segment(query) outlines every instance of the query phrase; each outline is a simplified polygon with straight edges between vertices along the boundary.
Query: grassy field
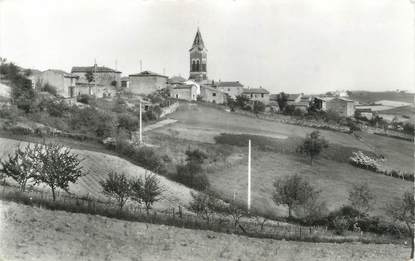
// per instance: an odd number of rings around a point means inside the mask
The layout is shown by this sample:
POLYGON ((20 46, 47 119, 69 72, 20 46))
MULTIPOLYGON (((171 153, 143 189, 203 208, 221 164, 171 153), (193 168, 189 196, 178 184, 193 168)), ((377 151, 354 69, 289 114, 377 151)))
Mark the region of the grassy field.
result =
POLYGON ((401 101, 404 102, 413 103, 414 101, 414 94, 412 93, 399 93, 391 91, 387 92, 380 92, 358 91, 352 91, 352 95, 349 97, 352 99, 358 101, 362 103, 372 103, 376 101, 383 100, 401 101))
MULTIPOLYGON (((137 177, 145 175, 146 170, 133 164, 126 160, 113 155, 100 152, 78 149, 73 149, 72 152, 78 154, 83 160, 81 164, 84 170, 87 174, 79 179, 77 183, 69 185, 69 191, 80 196, 88 196, 103 200, 107 199, 102 193, 102 187, 98 182, 105 179, 110 171, 115 171, 119 173, 124 173, 130 177, 137 177)), ((162 185, 166 190, 163 194, 164 199, 155 205, 156 208, 165 208, 173 206, 176 207, 179 205, 187 205, 191 198, 189 189, 181 184, 174 182, 162 176, 158 176, 162 185)), ((0 138, 0 159, 4 159, 8 154, 13 152, 20 143, 23 147, 28 143, 10 139, 0 138)), ((42 186, 41 189, 50 190, 46 187, 42 186)))
POLYGON ((126 222, 99 216, 53 211, 30 207, 10 202, 0 201, 0 260, 40 260, 44 261, 55 260, 134 260, 236 260, 324 260, 371 260, 382 261, 405 260, 409 254, 410 249, 402 245, 347 243, 340 244, 324 243, 312 243, 248 238, 248 237, 197 230, 191 230, 173 227, 135 222, 126 222))
POLYGON ((184 104, 177 112, 169 116, 179 122, 155 130, 146 137, 153 143, 159 145, 162 152, 172 156, 174 160, 179 161, 184 160, 184 151, 188 148, 200 148, 208 152, 209 162, 205 165, 213 189, 224 197, 230 200, 235 192, 241 201, 245 201, 247 186, 246 178, 247 168, 247 148, 214 143, 214 137, 222 133, 228 133, 239 134, 243 133, 260 135, 270 139, 269 143, 277 147, 267 151, 253 146, 253 167, 252 171, 253 179, 252 189, 253 205, 260 212, 269 214, 286 215, 286 209, 276 207, 271 200, 272 181, 277 177, 298 173, 309 179, 317 188, 322 190, 322 199, 326 201, 329 208, 333 209, 347 203, 348 190, 355 184, 368 183, 375 196, 376 201, 373 205, 372 214, 377 215, 383 215, 386 204, 401 196, 404 191, 411 189, 412 183, 394 178, 381 175, 368 171, 356 168, 346 162, 352 151, 363 150, 385 155, 387 166, 406 171, 413 171, 413 144, 409 142, 367 134, 363 134, 363 142, 350 135, 342 133, 329 131, 320 131, 330 144, 328 151, 312 166, 302 157, 293 153, 296 144, 308 133, 314 129, 262 120, 226 112, 222 109, 209 106, 184 104))

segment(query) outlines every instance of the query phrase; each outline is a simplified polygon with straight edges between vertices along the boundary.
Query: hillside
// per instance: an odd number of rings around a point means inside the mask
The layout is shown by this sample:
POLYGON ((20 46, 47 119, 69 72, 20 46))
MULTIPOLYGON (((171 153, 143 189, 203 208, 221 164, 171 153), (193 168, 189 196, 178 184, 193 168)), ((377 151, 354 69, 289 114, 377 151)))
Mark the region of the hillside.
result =
POLYGON ((183 160, 185 150, 189 148, 199 148, 207 152, 209 159, 205 166, 212 188, 224 198, 232 199, 234 192, 241 203, 245 202, 247 186, 246 176, 247 166, 247 148, 215 143, 214 137, 222 133, 229 133, 238 134, 243 133, 260 135, 267 138, 286 141, 276 152, 259 150, 253 143, 252 178, 252 204, 255 209, 265 214, 286 215, 286 209, 282 207, 276 207, 271 198, 273 188, 272 183, 275 178, 287 175, 299 174, 309 179, 312 184, 322 191, 321 196, 331 210, 348 203, 348 191, 355 184, 368 183, 376 199, 372 207, 372 214, 383 215, 385 205, 398 198, 407 190, 411 189, 412 183, 354 167, 347 162, 351 152, 361 150, 375 152, 385 156, 385 166, 406 171, 413 171, 413 158, 414 148, 412 143, 400 140, 369 134, 363 134, 363 140, 358 140, 352 135, 337 132, 320 130, 321 134, 329 141, 329 152, 315 162, 312 166, 301 156, 294 153, 287 153, 283 151, 295 150, 295 141, 302 138, 315 129, 269 121, 259 119, 226 112, 221 109, 198 105, 182 105, 181 109, 169 116, 179 121, 162 128, 157 129, 152 133, 147 134, 146 138, 151 139, 151 143, 159 145, 159 150, 173 157, 177 161, 183 160))
POLYGON ((411 93, 403 93, 391 91, 385 92, 379 92, 359 91, 354 91, 350 92, 353 94, 349 95, 350 99, 358 101, 361 103, 365 104, 369 104, 375 102, 375 101, 384 100, 399 101, 403 102, 414 103, 414 97, 415 94, 411 93))
POLYGON ((43 261, 56 260, 64 261, 69 260, 209 260, 303 260, 311 261, 316 260, 330 261, 335 260, 365 260, 382 261, 405 260, 410 251, 408 247, 400 245, 384 245, 352 243, 337 244, 327 243, 312 243, 251 238, 240 236, 197 230, 191 230, 159 225, 121 221, 104 217, 47 210, 20 205, 10 202, 0 201, 0 260, 39 260, 43 261))
MULTIPOLYGON (((108 200, 102 193, 102 189, 98 181, 104 180, 110 171, 115 171, 119 173, 124 173, 130 177, 137 177, 145 175, 146 170, 133 164, 128 161, 115 156, 102 153, 85 150, 73 149, 72 152, 77 154, 84 159, 81 163, 87 175, 80 178, 76 184, 70 184, 69 191, 80 196, 88 195, 95 198, 103 200, 108 200)), ((164 199, 155 205, 156 208, 165 208, 179 205, 187 205, 191 198, 189 189, 182 185, 169 180, 162 176, 158 176, 162 185, 166 190, 163 194, 164 199)), ((28 143, 9 139, 0 138, 0 159, 4 159, 8 154, 13 152, 20 143, 23 147, 28 143)), ((40 187, 43 189, 48 190, 48 187, 40 187)))

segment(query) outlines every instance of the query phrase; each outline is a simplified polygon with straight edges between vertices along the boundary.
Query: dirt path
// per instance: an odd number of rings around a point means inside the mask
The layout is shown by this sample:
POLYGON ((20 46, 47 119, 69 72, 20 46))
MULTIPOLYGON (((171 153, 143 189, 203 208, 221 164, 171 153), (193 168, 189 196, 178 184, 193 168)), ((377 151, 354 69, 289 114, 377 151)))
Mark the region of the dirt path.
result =
POLYGON ((154 124, 146 126, 143 128, 143 132, 150 131, 157 128, 163 127, 163 126, 177 122, 177 120, 173 119, 167 119, 157 122, 154 124))
POLYGON ((410 252, 409 248, 397 245, 372 245, 355 243, 351 244, 340 244, 293 242, 249 238, 241 236, 223 234, 205 231, 191 230, 165 226, 123 221, 96 216, 68 213, 60 211, 53 211, 30 207, 9 202, 0 201, 0 260, 57 260, 61 261, 70 260, 190 260, 309 260, 371 260, 382 261, 405 260, 406 256, 410 252))

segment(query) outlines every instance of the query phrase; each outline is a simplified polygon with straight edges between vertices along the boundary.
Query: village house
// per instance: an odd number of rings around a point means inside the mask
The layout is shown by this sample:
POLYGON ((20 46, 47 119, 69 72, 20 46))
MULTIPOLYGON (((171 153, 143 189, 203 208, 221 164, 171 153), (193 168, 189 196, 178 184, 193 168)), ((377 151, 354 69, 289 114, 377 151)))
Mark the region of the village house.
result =
POLYGON ((120 78, 120 82, 121 88, 125 89, 128 88, 129 88, 129 77, 127 76, 123 77, 120 78))
POLYGON ((168 77, 163 75, 158 74, 150 71, 144 71, 139 73, 129 75, 129 80, 128 89, 131 93, 141 95, 146 95, 159 90, 163 89, 167 87, 167 83, 168 77))
POLYGON ((65 98, 70 98, 75 96, 75 90, 77 81, 79 77, 76 75, 68 73, 62 70, 48 69, 48 70, 38 73, 33 76, 32 81, 35 84, 36 88, 40 88, 47 84, 55 88, 58 95, 65 98))
POLYGON ((121 72, 104 66, 99 66, 98 67, 96 63, 94 66, 88 66, 84 67, 78 66, 72 67, 71 73, 79 77, 78 82, 83 83, 88 83, 88 80, 86 78, 86 74, 89 72, 93 73, 94 77, 93 83, 98 85, 109 86, 115 88, 120 86, 121 72))
POLYGON ((201 86, 200 87, 200 96, 202 101, 220 104, 222 104, 226 102, 226 94, 221 91, 218 89, 208 85, 203 85, 201 86))
POLYGON ((196 83, 192 81, 186 81, 188 82, 180 83, 176 83, 169 86, 170 96, 171 97, 177 99, 191 101, 196 101, 198 96, 200 95, 200 86, 196 83))
POLYGON ((344 117, 350 117, 354 116, 355 109, 354 106, 354 102, 355 101, 344 98, 336 97, 326 102, 326 107, 327 111, 331 111, 335 112, 341 116, 344 117))
POLYGON ((229 96, 230 97, 234 99, 238 96, 242 94, 244 90, 243 85, 238 81, 231 81, 225 82, 219 81, 217 84, 218 89, 229 96))
POLYGON ((242 95, 244 95, 248 97, 252 101, 259 101, 265 104, 266 105, 268 105, 270 101, 269 96, 270 92, 265 89, 261 87, 262 88, 247 88, 243 89, 243 91, 242 95))

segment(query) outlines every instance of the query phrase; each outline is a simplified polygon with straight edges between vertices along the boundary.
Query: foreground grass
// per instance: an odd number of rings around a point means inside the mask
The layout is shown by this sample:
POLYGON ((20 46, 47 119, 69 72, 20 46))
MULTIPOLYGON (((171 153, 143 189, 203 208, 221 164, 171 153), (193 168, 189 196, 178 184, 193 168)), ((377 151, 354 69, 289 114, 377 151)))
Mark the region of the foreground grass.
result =
POLYGON ((322 243, 313 243, 250 238, 243 236, 225 234, 208 231, 194 230, 146 223, 122 221, 99 216, 71 213, 60 211, 53 211, 26 206, 10 202, 0 201, 0 259, 7 260, 59 260, 63 261, 70 260, 193 260, 302 260, 371 260, 382 261, 405 260, 409 253, 410 249, 402 245, 346 243, 342 244, 322 243))

